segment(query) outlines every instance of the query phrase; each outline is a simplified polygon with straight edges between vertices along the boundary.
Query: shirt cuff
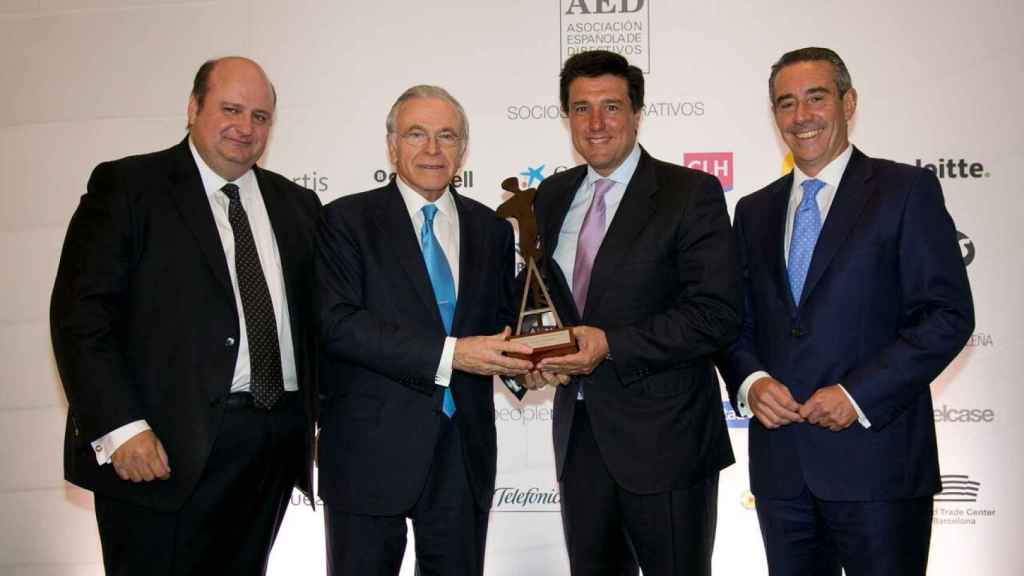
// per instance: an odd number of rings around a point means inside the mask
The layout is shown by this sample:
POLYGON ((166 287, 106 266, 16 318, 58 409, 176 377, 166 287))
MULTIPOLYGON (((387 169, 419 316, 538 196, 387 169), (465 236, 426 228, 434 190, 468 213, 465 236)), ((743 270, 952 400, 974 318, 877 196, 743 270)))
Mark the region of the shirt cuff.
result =
POLYGON ((146 420, 136 420, 118 428, 93 442, 91 444, 94 450, 98 465, 101 466, 110 462, 113 453, 122 445, 131 438, 140 433, 151 429, 146 420))
POLYGON ((453 362, 456 342, 457 338, 448 336, 450 337, 446 337, 439 364, 435 376, 435 384, 444 387, 449 387, 453 369, 453 362))
POLYGON ((858 415, 858 422, 866 429, 871 427, 871 424, 857 403, 845 388, 841 384, 837 384, 839 387, 847 397, 858 415))
POLYGON ((770 377, 767 372, 758 370, 752 373, 745 378, 740 387, 737 393, 738 410, 740 415, 744 417, 753 417, 754 414, 749 406, 748 399, 748 395, 749 389, 754 382, 761 378, 770 377))

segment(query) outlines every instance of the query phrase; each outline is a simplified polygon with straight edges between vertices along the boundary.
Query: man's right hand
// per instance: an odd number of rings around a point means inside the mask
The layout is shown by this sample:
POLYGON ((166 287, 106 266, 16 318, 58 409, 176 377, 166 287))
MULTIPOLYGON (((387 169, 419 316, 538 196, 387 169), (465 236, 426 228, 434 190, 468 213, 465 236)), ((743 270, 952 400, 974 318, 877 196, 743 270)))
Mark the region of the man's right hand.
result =
POLYGON ((494 335, 457 338, 452 365, 453 369, 480 375, 508 375, 515 376, 527 374, 534 367, 531 362, 502 355, 509 352, 527 355, 532 353, 532 348, 523 344, 507 341, 511 333, 511 329, 507 326, 502 332, 494 335))
POLYGON ((515 378, 519 385, 529 390, 538 390, 548 386, 555 387, 568 384, 571 378, 568 375, 537 370, 533 370, 522 376, 515 378))
POLYGON ((123 480, 135 482, 148 482, 157 479, 165 480, 169 478, 171 473, 168 461, 168 457, 160 441, 151 429, 137 434, 122 444, 111 456, 111 462, 116 473, 123 480))
POLYGON ((799 413, 801 406, 792 396, 788 388, 778 380, 768 377, 762 377, 751 384, 747 394, 747 402, 751 410, 760 422, 768 429, 775 429, 788 424, 805 421, 799 413))

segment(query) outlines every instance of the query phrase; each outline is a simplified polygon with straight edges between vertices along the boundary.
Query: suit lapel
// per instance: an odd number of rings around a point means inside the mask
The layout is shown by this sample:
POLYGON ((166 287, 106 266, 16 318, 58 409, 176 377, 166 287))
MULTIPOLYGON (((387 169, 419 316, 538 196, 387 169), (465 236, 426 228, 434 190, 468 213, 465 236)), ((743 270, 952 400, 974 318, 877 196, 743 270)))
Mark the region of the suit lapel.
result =
POLYGON ((791 315, 795 313, 796 307, 789 284, 785 250, 785 238, 788 207, 794 176, 792 170, 787 176, 779 180, 775 187, 771 192, 768 201, 768 213, 764 215, 764 221, 770 223, 763 246, 776 248, 770 256, 769 272, 775 280, 779 298, 785 302, 791 315))
POLYGON ((654 161, 646 152, 642 150, 640 160, 614 216, 607 229, 594 261, 585 310, 594 310, 601 297, 610 284, 611 277, 620 270, 623 261, 633 244, 634 240, 647 225, 656 208, 655 199, 658 190, 654 161))
POLYGON ((216 278, 229 293, 233 291, 230 279, 226 256, 218 233, 213 215, 198 169, 190 151, 186 137, 174 150, 174 165, 171 177, 170 198, 177 208, 185 224, 193 233, 209 267, 216 278))
POLYGON ((472 308, 479 276, 472 271, 487 271, 492 270, 484 260, 488 252, 480 245, 484 238, 483 232, 480 228, 479 219, 472 217, 464 200, 455 191, 453 187, 449 189, 458 212, 459 226, 459 277, 455 312, 452 324, 452 334, 463 334, 459 329, 468 312, 472 308))
POLYGON ((872 175, 866 157, 855 148, 843 175, 815 247, 801 299, 802 304, 817 284, 840 247, 848 236, 870 196, 871 188, 866 184, 872 175))
POLYGON ((289 306, 289 316, 293 335, 302 334, 298 324, 301 314, 297 307, 299 299, 297 292, 300 288, 300 284, 296 282, 296 272, 295 267, 301 260, 300 256, 302 252, 301 239, 297 234, 300 228, 292 210, 292 206, 283 195, 287 193, 277 189, 257 165, 253 168, 278 249, 281 268, 287 292, 291 297, 286 298, 289 306))
POLYGON ((376 217, 382 245, 389 246, 395 251, 395 258, 400 264, 415 293, 420 299, 423 305, 422 309, 432 311, 432 317, 436 320, 436 324, 443 332, 443 324, 420 247, 418 238, 414 231, 410 216, 396 184, 392 181, 384 191, 376 217))

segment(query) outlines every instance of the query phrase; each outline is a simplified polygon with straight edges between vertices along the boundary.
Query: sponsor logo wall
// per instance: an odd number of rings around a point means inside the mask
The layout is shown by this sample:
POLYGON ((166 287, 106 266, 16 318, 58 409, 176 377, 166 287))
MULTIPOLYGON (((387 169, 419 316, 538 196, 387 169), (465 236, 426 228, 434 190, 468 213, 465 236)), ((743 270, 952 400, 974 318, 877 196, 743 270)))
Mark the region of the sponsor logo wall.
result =
MULTIPOLYGON (((441 0, 425 11, 419 3, 273 2, 221 0, 212 2, 7 2, 0 6, 0 53, 8 55, 0 75, 12 87, 0 111, 0 220, 5 268, 0 301, 0 354, 5 393, 0 399, 0 429, 9 440, 0 451, 5 473, 0 476, 0 573, 93 576, 103 574, 90 495, 63 483, 61 455, 66 404, 53 365, 48 334, 48 300, 64 231, 93 166, 104 160, 167 147, 182 138, 186 99, 196 67, 206 57, 241 53, 263 63, 278 90, 278 110, 264 165, 317 192, 323 201, 384 185, 394 176, 385 151, 384 119, 397 94, 416 82, 442 84, 464 104, 473 130, 466 163, 455 184, 459 192, 496 208, 507 196, 499 182, 515 176, 525 189, 579 163, 559 104, 558 73, 564 57, 600 46, 619 52, 644 71, 648 87, 638 140, 654 156, 707 172, 720 180, 730 207, 793 166, 773 124, 766 93, 769 66, 786 49, 828 43, 846 59, 861 100, 850 139, 865 153, 915 164, 935 173, 942 184, 974 293, 977 327, 964 352, 932 386, 944 490, 936 499, 930 576, 970 573, 1015 576, 1020 572, 1016 524, 1024 509, 1015 491, 1024 481, 1022 419, 1013 416, 1024 403, 1020 326, 1024 269, 1019 265, 1024 201, 1012 169, 1024 164, 1024 116, 1010 113, 1024 84, 1018 60, 1024 49, 1016 4, 988 0, 930 10, 878 0, 847 4, 801 2, 781 6, 726 0, 713 3, 659 0, 574 0, 472 3, 441 0), (240 12, 246 14, 246 27, 223 27, 240 12)), ((567 574, 551 441, 551 391, 530 394, 522 404, 495 384, 498 471, 485 562, 487 576, 567 574)), ((736 415, 723 394, 723 407, 738 463, 722 472, 714 571, 721 574, 766 574, 763 551, 747 475, 747 419, 736 415)), ((271 559, 270 576, 324 573, 323 519, 296 494, 271 559)), ((402 576, 414 574, 411 531, 402 576)))

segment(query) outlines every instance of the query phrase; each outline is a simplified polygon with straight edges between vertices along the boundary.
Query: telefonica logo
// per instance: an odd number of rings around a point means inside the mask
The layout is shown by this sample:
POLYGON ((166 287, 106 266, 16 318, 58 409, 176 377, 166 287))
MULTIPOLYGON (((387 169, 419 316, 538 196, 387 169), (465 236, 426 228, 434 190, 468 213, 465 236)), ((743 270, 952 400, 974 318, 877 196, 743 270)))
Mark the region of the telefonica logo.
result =
POLYGON ((526 487, 502 486, 495 489, 492 499, 492 512, 558 512, 560 508, 560 493, 557 487, 547 487, 543 488, 535 486, 526 487))

